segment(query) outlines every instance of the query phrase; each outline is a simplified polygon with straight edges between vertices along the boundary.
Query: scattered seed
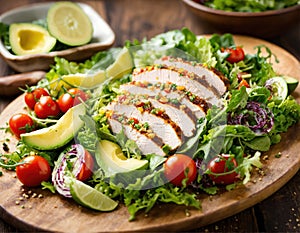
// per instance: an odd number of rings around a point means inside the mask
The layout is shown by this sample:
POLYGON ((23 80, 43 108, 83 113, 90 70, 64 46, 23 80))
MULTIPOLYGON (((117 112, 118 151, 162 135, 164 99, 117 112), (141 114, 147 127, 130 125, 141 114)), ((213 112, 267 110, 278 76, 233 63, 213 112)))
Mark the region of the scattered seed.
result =
POLYGON ((186 217, 190 217, 191 215, 188 209, 185 210, 186 217))
POLYGON ((268 154, 267 156, 266 154, 263 158, 263 160, 268 160, 269 158, 268 154))
POLYGON ((15 204, 18 205, 21 203, 18 201, 16 201, 15 204))
POLYGON ((38 198, 43 198, 43 196, 44 195, 40 194, 39 193, 38 198))
POLYGON ((277 152, 279 153, 275 154, 275 158, 280 158, 281 156, 281 152, 277 152))

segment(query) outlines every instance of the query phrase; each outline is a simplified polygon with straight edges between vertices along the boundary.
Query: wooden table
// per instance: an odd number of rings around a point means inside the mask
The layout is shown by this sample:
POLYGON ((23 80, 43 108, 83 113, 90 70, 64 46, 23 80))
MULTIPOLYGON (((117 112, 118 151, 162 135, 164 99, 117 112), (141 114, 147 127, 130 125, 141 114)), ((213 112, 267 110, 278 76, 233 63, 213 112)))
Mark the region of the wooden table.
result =
MULTIPOLYGON (((180 0, 153 0, 149 1, 145 0, 81 0, 81 2, 87 3, 100 13, 103 18, 110 24, 116 35, 115 46, 122 46, 126 40, 149 38, 157 34, 173 29, 179 29, 185 26, 191 29, 195 34, 214 33, 214 29, 205 29, 197 19, 188 11, 180 0)), ((298 172, 286 185, 270 197, 254 206, 240 213, 211 225, 196 229, 195 232, 203 232, 201 231, 211 232, 300 232, 300 172, 298 172)), ((269 41, 283 47, 299 59, 300 59, 300 20, 298 26, 285 34, 277 38, 269 39, 269 41)), ((1 5, 0 14, 15 7, 36 2, 43 2, 38 0, 13 0, 1 5)), ((18 229, 1 220, 0 214, 0 232, 18 232, 18 229)), ((16 97, 0 96, 0 112, 16 97)), ((0 59, 0 76, 14 72, 0 59)))

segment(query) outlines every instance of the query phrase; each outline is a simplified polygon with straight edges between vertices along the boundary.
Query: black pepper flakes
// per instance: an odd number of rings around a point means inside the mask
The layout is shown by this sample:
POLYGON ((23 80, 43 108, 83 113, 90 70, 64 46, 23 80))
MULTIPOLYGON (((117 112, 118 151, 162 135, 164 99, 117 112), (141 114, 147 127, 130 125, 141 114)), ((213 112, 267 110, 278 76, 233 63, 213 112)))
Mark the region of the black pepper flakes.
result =
POLYGON ((9 152, 9 148, 7 144, 5 143, 2 144, 3 149, 5 152, 9 152))

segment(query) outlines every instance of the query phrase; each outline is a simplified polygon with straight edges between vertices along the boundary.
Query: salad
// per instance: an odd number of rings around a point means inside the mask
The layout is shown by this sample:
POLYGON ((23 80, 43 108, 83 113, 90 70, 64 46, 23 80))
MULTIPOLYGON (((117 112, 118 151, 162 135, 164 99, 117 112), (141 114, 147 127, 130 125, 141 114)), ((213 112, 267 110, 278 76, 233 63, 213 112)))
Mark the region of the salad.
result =
POLYGON ((215 34, 210 37, 198 37, 187 28, 160 34, 148 40, 138 41, 127 41, 123 48, 113 48, 98 53, 82 63, 77 63, 57 57, 46 77, 33 87, 29 87, 24 96, 28 112, 13 115, 9 120, 7 130, 20 139, 15 152, 1 154, 0 165, 7 169, 15 170, 18 178, 25 186, 33 187, 40 186, 67 198, 71 198, 86 207, 101 211, 112 211, 119 205, 128 206, 129 220, 134 220, 139 210, 147 213, 158 203, 173 203, 201 209, 201 201, 196 193, 205 193, 212 195, 243 185, 250 181, 253 168, 262 168, 261 154, 269 150, 272 145, 280 142, 282 133, 300 120, 300 106, 291 95, 298 83, 296 79, 276 73, 272 67, 271 58, 277 57, 264 45, 257 46, 255 54, 245 54, 242 45, 236 45, 231 34, 219 35, 215 34), (204 73, 202 77, 197 71, 204 73))
POLYGON ((238 12, 261 12, 271 10, 277 10, 282 9, 296 5, 300 3, 298 0, 270 0, 266 1, 254 0, 250 0, 246 1, 242 0, 227 1, 221 0, 195 0, 195 2, 197 2, 206 6, 214 9, 227 11, 238 12))

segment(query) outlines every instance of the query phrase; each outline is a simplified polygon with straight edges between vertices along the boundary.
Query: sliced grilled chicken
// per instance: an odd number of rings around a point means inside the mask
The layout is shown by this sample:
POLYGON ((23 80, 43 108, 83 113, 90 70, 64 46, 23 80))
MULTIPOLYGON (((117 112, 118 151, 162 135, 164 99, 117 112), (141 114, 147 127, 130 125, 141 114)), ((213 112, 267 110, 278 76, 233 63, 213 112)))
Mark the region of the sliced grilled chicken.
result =
POLYGON ((193 62, 189 62, 184 60, 180 58, 174 58, 166 56, 154 62, 158 63, 157 64, 169 66, 174 66, 174 67, 187 70, 187 71, 195 74, 199 77, 200 77, 208 83, 211 87, 211 88, 215 88, 218 92, 221 97, 226 91, 229 86, 229 80, 223 75, 219 72, 213 69, 210 69, 206 67, 201 64, 193 62))
MULTIPOLYGON (((196 125, 197 119, 196 117, 186 106, 178 104, 177 102, 170 100, 163 96, 157 95, 159 96, 150 96, 142 94, 133 95, 131 94, 127 94, 126 97, 128 99, 135 105, 140 106, 144 104, 148 102, 150 102, 154 109, 158 109, 168 116, 174 122, 178 125, 182 132, 185 137, 192 137, 196 129, 196 125)), ((138 109, 143 111, 139 106, 138 108, 138 109)))
POLYGON ((173 84, 169 83, 166 84, 158 83, 155 84, 147 82, 134 82, 136 81, 130 83, 121 85, 120 88, 122 91, 136 95, 145 95, 151 98, 162 99, 164 98, 168 100, 168 104, 178 105, 181 108, 186 108, 198 119, 204 117, 208 108, 208 104, 205 100, 193 95, 184 90, 177 89, 173 84))
POLYGON ((188 91, 204 99, 212 105, 220 106, 221 104, 220 98, 220 94, 213 88, 204 80, 193 73, 191 73, 186 70, 173 67, 159 66, 153 66, 141 69, 136 69, 133 74, 132 79, 134 81, 138 81, 143 82, 143 81, 155 83, 161 82, 162 83, 172 83, 178 86, 182 86, 184 88, 188 91))
POLYGON ((125 97, 119 97, 119 102, 115 101, 108 105, 106 109, 112 111, 114 115, 115 113, 128 119, 136 120, 143 125, 148 124, 150 129, 158 138, 162 139, 163 143, 169 146, 173 150, 177 149, 182 143, 182 139, 181 130, 179 126, 174 122, 160 109, 153 108, 148 102, 147 105, 135 105, 126 99, 120 100, 125 97))
POLYGON ((112 131, 117 134, 121 132, 123 128, 125 136, 129 139, 135 141, 135 142, 142 153, 143 154, 147 155, 148 154, 154 153, 161 156, 165 156, 165 153, 162 148, 162 145, 157 143, 152 137, 142 133, 143 132, 139 131, 130 125, 128 125, 124 124, 113 118, 108 118, 108 121, 112 131))
POLYGON ((184 136, 189 137, 193 136, 196 129, 196 119, 193 115, 189 113, 188 109, 182 107, 182 109, 178 108, 175 107, 179 105, 175 105, 173 107, 170 103, 169 105, 164 98, 161 98, 160 101, 153 98, 149 98, 149 100, 153 106, 153 107, 161 109, 163 109, 165 112, 169 117, 173 121, 179 126, 184 136))

